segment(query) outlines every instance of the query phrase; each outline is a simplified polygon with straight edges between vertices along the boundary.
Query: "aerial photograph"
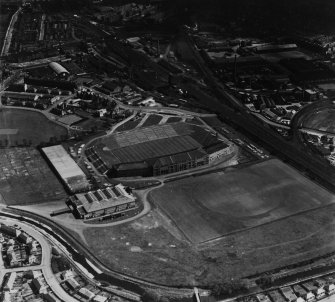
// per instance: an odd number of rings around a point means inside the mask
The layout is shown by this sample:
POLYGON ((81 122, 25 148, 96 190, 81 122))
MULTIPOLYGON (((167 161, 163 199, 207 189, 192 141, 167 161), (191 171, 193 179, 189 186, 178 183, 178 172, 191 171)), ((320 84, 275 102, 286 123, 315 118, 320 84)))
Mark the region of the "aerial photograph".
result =
POLYGON ((335 302, 335 0, 0 0, 0 302, 318 302, 335 302))

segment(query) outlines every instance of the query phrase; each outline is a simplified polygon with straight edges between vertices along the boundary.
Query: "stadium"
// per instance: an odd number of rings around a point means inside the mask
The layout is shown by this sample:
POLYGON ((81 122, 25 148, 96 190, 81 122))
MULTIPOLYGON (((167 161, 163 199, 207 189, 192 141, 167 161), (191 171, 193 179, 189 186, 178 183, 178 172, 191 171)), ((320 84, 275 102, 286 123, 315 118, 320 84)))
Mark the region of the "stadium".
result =
POLYGON ((228 155, 233 152, 233 146, 217 137, 217 134, 210 131, 202 127, 191 124, 183 123, 169 124, 150 126, 119 133, 115 133, 104 138, 99 139, 89 148, 85 152, 88 159, 100 173, 108 175, 109 177, 158 176, 182 171, 201 166, 207 165, 220 158, 228 155))

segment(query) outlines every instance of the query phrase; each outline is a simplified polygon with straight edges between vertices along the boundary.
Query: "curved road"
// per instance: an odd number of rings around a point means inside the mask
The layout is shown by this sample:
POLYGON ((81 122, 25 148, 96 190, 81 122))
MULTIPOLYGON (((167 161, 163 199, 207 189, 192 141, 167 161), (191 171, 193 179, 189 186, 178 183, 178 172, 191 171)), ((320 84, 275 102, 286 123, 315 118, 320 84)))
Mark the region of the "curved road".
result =
POLYGON ((1 276, 3 276, 8 272, 20 271, 37 270, 42 270, 45 279, 52 290, 58 297, 64 301, 69 302, 78 302, 78 300, 74 298, 65 292, 60 285, 56 279, 52 271, 51 266, 51 246, 49 241, 34 227, 24 223, 22 223, 13 219, 0 217, 0 221, 5 224, 10 225, 16 224, 25 232, 30 235, 39 242, 42 248, 42 255, 41 264, 36 266, 23 267, 12 269, 5 269, 1 268, 0 276, 0 280, 2 279, 1 276))

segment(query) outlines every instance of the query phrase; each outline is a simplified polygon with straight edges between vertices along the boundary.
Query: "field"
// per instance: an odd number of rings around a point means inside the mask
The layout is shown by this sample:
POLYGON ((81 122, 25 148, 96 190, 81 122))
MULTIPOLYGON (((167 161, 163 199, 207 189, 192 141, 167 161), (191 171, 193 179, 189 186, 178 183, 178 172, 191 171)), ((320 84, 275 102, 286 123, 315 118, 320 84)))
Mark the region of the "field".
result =
POLYGON ((146 127, 154 125, 158 125, 161 120, 162 120, 163 116, 154 114, 150 114, 152 115, 149 115, 142 125, 142 127, 146 127))
POLYGON ((334 121, 335 117, 335 109, 331 109, 327 108, 318 111, 311 114, 305 119, 303 123, 303 127, 324 131, 335 133, 335 125, 334 121))
POLYGON ((33 148, 12 148, 10 149, 0 149, 0 190, 1 198, 0 202, 8 205, 27 204, 31 204, 45 202, 55 200, 65 200, 66 194, 62 186, 45 161, 37 150, 33 148))
POLYGON ((170 123, 181 122, 182 119, 179 117, 171 117, 167 119, 166 123, 170 123))
POLYGON ((139 118, 136 120, 130 120, 126 122, 119 126, 116 130, 116 132, 119 132, 131 130, 135 128, 136 128, 136 127, 141 121, 141 119, 139 118))
POLYGON ((241 232, 225 236, 220 240, 195 248, 184 241, 183 237, 173 223, 169 221, 156 209, 146 216, 131 223, 101 228, 91 227, 84 230, 85 242, 98 258, 111 268, 132 275, 167 285, 199 285, 203 286, 236 278, 240 278, 309 259, 335 251, 335 204, 331 204, 327 207, 316 209, 241 232))
POLYGON ((38 145, 43 142, 48 142, 52 139, 60 140, 68 135, 66 128, 60 126, 50 121, 40 113, 26 110, 16 109, 2 109, 0 112, 0 129, 3 129, 0 133, 0 146, 9 146, 26 145, 28 144, 34 146, 38 145))
POLYGON ((280 219, 297 213, 333 203, 335 199, 331 194, 306 178, 290 167, 277 160, 271 160, 231 172, 219 173, 186 179, 176 182, 172 182, 159 189, 152 191, 150 195, 155 204, 174 222, 189 241, 196 244, 210 240, 235 231, 252 227, 280 219))
MULTIPOLYGON (((246 190, 246 177, 251 178, 252 188, 248 188, 251 192, 247 199, 250 203, 251 196, 275 199, 274 205, 280 201, 283 205, 272 210, 273 221, 260 226, 229 234, 217 240, 195 246, 189 243, 179 226, 175 225, 176 217, 169 218, 160 208, 160 204, 149 214, 133 222, 104 228, 90 227, 84 230, 85 243, 97 256, 102 261, 111 268, 152 281, 168 285, 199 285, 203 286, 236 278, 240 278, 295 263, 335 251, 335 204, 330 194, 300 175, 293 169, 276 160, 271 160, 265 163, 226 173, 231 177, 224 178, 227 196, 240 196, 237 190, 246 190), (258 186, 256 179, 262 174, 262 186, 270 189, 257 191, 254 187, 258 186), (241 181, 232 185, 228 178, 237 179, 235 174, 241 177, 241 181), (276 220, 280 215, 293 214, 295 211, 300 213, 276 220), (275 196, 280 190, 284 190, 286 194, 275 196), (300 212, 309 208, 315 209, 300 212), (328 202, 328 206, 321 207, 328 202)), ((210 202, 205 206, 199 203, 183 217, 190 230, 196 229, 200 236, 203 236, 202 228, 209 229, 208 225, 216 225, 211 221, 205 221, 197 216, 197 210, 207 213, 223 207, 215 203, 209 198, 205 198, 210 202)), ((160 195, 166 203, 171 203, 178 199, 180 208, 191 199, 183 194, 183 204, 178 195, 171 191, 172 186, 182 188, 186 180, 182 180, 152 191, 154 196, 160 195), (162 189, 170 189, 165 196, 161 196, 162 189)), ((256 203, 244 204, 243 213, 238 213, 236 207, 225 209, 238 221, 245 220, 246 215, 257 215, 265 211, 256 203)), ((226 195, 221 195, 224 174, 214 174, 210 180, 214 182, 217 177, 221 180, 220 186, 210 188, 219 192, 220 200, 227 205, 231 204, 226 195)), ((190 180, 202 185, 195 191, 203 196, 204 180, 209 176, 202 176, 190 180)), ((221 225, 227 225, 225 213, 219 213, 221 225)), ((259 218, 262 223, 270 211, 259 218)), ((197 236, 192 237, 199 241, 197 236)), ((255 225, 259 223, 252 220, 255 225)), ((180 210, 175 215, 179 215, 180 210)))

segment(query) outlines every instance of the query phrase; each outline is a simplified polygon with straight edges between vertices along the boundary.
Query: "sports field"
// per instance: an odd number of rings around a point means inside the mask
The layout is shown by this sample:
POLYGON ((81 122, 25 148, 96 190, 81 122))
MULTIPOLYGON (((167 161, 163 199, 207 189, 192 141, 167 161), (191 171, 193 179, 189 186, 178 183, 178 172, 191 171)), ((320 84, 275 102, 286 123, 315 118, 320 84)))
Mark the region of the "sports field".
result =
POLYGON ((303 127, 311 128, 312 129, 335 133, 335 108, 333 109, 328 108, 324 108, 313 113, 306 117, 303 123, 303 127))
POLYGON ((0 146, 9 146, 26 145, 28 144, 34 146, 38 145, 43 142, 50 142, 50 139, 59 140, 67 136, 67 129, 56 124, 50 121, 40 113, 32 111, 19 109, 2 109, 0 112, 0 146))
POLYGON ((199 243, 213 239, 229 233, 270 222, 304 211, 320 207, 334 202, 335 198, 328 192, 300 174, 292 168, 277 160, 272 160, 229 172, 212 174, 191 178, 169 183, 151 192, 150 197, 154 202, 176 225, 188 240, 194 243, 199 243))

